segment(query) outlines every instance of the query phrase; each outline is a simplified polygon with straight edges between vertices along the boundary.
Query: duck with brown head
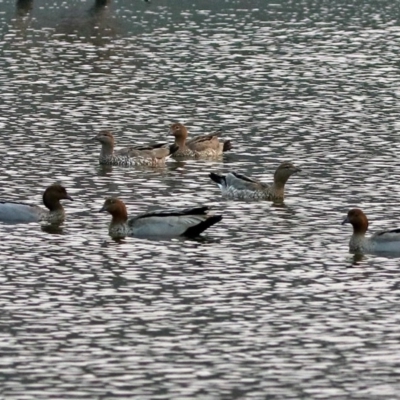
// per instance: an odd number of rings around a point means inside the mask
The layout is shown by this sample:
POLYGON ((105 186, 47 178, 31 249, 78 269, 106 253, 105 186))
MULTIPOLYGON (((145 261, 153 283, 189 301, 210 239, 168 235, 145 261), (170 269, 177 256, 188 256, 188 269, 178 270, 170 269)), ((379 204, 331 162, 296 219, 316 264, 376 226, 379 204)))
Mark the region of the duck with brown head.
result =
POLYGON ((368 219, 362 210, 356 208, 348 211, 347 217, 345 219, 342 223, 342 225, 349 223, 353 226, 353 233, 350 239, 349 246, 350 253, 370 253, 383 252, 400 253, 400 229, 396 229, 387 231, 382 231, 374 234, 368 238, 365 235, 368 229, 369 224, 368 219))
POLYGON ((143 145, 133 146, 114 151, 115 141, 113 134, 109 131, 100 131, 93 139, 101 143, 102 147, 100 152, 99 163, 104 165, 131 166, 142 166, 161 167, 165 165, 166 158, 179 149, 175 145, 169 146, 165 143, 147 146, 143 145))
POLYGON ((218 132, 207 135, 198 136, 192 139, 188 140, 188 130, 183 124, 175 123, 170 126, 170 132, 175 138, 175 145, 180 148, 174 153, 172 157, 177 159, 188 158, 213 158, 221 155, 232 148, 230 140, 220 141, 219 136, 221 132, 218 132))
POLYGON ((65 212, 60 200, 66 199, 73 201, 72 197, 67 192, 65 188, 59 184, 53 184, 48 187, 43 194, 43 202, 47 210, 35 205, 31 205, 20 202, 0 201, 0 222, 11 223, 47 222, 48 223, 60 223, 64 221, 65 217, 65 212))
POLYGON ((124 237, 128 236, 143 237, 175 237, 179 236, 194 237, 199 235, 208 228, 222 220, 222 215, 213 215, 208 213, 208 207, 202 207, 183 209, 167 209, 154 211, 146 213, 133 217, 128 217, 127 209, 123 201, 117 198, 107 198, 99 212, 108 212, 113 217, 109 226, 109 234, 113 237, 124 237))
POLYGON ((210 178, 215 182, 221 190, 223 196, 234 199, 251 200, 284 201, 284 195, 285 185, 290 176, 302 170, 290 162, 283 162, 276 170, 274 176, 274 180, 272 184, 266 184, 252 178, 234 172, 230 172, 225 175, 219 175, 214 173, 210 173, 210 178))

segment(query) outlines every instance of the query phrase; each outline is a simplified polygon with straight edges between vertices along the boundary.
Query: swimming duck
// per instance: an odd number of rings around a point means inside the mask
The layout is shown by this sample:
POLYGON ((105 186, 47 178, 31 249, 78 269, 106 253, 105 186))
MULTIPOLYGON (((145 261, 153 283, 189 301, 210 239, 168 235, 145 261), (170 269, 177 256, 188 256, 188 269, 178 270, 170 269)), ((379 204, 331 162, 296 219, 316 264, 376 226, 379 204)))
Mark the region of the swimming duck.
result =
POLYGON ((127 210, 123 201, 117 198, 109 198, 105 200, 103 207, 98 212, 106 211, 112 215, 112 219, 109 228, 109 234, 114 237, 137 236, 147 237, 151 236, 162 237, 172 237, 179 236, 194 237, 199 235, 205 230, 223 219, 221 215, 215 215, 207 214, 209 207, 203 207, 183 209, 169 209, 153 211, 128 218, 127 210))
POLYGON ((175 145, 180 148, 173 154, 173 158, 210 158, 222 155, 225 151, 231 150, 232 146, 230 140, 220 141, 218 137, 221 132, 218 132, 207 135, 198 136, 187 141, 188 133, 187 129, 183 124, 175 123, 170 126, 170 132, 175 138, 175 145))
POLYGON ((100 131, 93 139, 100 142, 102 146, 99 158, 99 163, 106 165, 129 166, 148 166, 157 167, 164 166, 166 158, 170 156, 173 152, 178 150, 178 147, 174 145, 168 146, 165 144, 160 144, 145 146, 133 146, 115 151, 114 149, 115 141, 113 134, 109 131, 100 131))
POLYGON ((43 198, 43 203, 48 210, 42 208, 36 205, 32 205, 16 202, 0 201, 0 221, 8 223, 22 223, 37 222, 60 223, 64 221, 65 217, 64 209, 60 202, 63 199, 73 200, 71 196, 69 196, 65 188, 59 184, 52 184, 44 191, 43 198))
POLYGON ((353 225, 353 233, 350 239, 349 246, 350 251, 356 253, 391 252, 400 252, 400 229, 378 232, 374 234, 369 238, 365 237, 368 227, 368 220, 362 209, 349 209, 346 219, 342 223, 342 225, 349 223, 353 225))
POLYGON ((219 175, 214 173, 210 173, 210 177, 220 188, 223 196, 235 199, 261 200, 278 201, 284 199, 284 191, 285 185, 290 176, 295 173, 301 171, 301 169, 296 167, 290 162, 283 162, 276 170, 274 176, 274 182, 271 184, 266 184, 254 179, 235 172, 230 172, 225 175, 219 175))

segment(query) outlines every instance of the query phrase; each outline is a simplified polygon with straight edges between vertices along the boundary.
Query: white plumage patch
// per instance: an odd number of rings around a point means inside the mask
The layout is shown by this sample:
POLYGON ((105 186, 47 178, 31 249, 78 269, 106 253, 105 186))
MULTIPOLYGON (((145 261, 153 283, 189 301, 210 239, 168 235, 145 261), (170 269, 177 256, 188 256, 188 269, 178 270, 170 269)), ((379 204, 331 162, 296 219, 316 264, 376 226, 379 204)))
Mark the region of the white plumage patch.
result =
POLYGON ((41 217, 48 213, 37 206, 32 206, 27 204, 7 202, 8 203, 0 203, 0 221, 8 223, 23 223, 36 222, 40 221, 41 217))

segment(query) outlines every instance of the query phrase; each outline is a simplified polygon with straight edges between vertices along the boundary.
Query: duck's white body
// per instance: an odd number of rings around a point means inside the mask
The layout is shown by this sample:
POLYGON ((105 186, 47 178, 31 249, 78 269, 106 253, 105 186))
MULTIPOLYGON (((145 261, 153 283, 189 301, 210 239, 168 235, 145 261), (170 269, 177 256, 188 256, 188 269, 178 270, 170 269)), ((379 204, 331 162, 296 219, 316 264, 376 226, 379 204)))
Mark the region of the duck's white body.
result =
POLYGON ((134 217, 130 217, 125 224, 110 226, 110 232, 123 232, 125 236, 145 237, 152 236, 175 237, 184 235, 191 228, 205 222, 210 216, 205 213, 201 214, 185 214, 185 212, 189 212, 189 210, 162 210, 151 213, 147 213, 134 217), (171 211, 175 213, 175 215, 170 215, 171 211))
POLYGON ((49 212, 36 205, 31 205, 22 203, 10 202, 0 202, 0 221, 8 223, 22 223, 39 222, 44 219, 49 212))
POLYGON ((106 211, 112 215, 112 220, 109 226, 109 234, 114 237, 123 237, 127 236, 144 237, 161 237, 196 236, 222 219, 222 215, 214 215, 208 214, 208 207, 202 207, 183 209, 171 209, 159 210, 146 213, 133 217, 128 217, 125 204, 119 199, 115 198, 108 198, 99 212, 106 211))

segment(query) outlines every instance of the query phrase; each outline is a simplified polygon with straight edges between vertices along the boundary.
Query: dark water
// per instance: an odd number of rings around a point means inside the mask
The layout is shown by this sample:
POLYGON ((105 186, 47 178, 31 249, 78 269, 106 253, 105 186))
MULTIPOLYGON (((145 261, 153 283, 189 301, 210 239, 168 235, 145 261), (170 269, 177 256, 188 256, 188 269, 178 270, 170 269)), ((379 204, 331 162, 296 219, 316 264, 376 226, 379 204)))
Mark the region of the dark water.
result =
POLYGON ((397 399, 400 388, 399 281, 399 258, 368 256, 356 259, 347 252, 350 228, 339 225, 350 207, 360 206, 369 217, 371 230, 400 227, 399 144, 398 136, 400 103, 398 3, 392 1, 278 2, 267 1, 155 0, 151 3, 129 0, 114 0, 108 8, 95 8, 92 1, 37 0, 18 9, 14 0, 0 1, 0 112, 0 164, 1 198, 40 203, 44 188, 55 181, 63 183, 76 201, 66 204, 67 219, 61 230, 45 231, 36 225, 0 226, 1 388, 5 399, 72 399, 107 398, 166 399, 397 399), (113 168, 106 171, 97 165, 99 147, 89 139, 100 129, 112 128, 120 146, 132 143, 168 140, 168 124, 177 121, 186 123, 193 135, 221 128, 236 148, 221 161, 170 162, 163 170, 113 168), (225 219, 207 232, 203 241, 184 240, 152 241, 129 238, 116 243, 107 236, 108 216, 97 213, 107 195, 120 195, 132 214, 159 207, 210 204, 225 219), (277 164, 290 159, 304 170, 288 182, 286 205, 225 201, 207 176, 209 171, 237 170, 270 181, 277 164))

